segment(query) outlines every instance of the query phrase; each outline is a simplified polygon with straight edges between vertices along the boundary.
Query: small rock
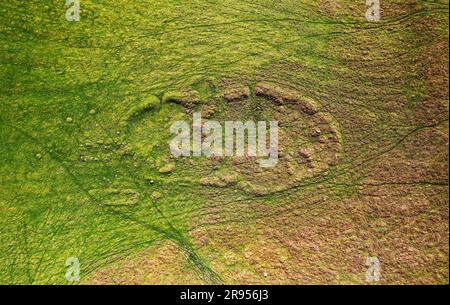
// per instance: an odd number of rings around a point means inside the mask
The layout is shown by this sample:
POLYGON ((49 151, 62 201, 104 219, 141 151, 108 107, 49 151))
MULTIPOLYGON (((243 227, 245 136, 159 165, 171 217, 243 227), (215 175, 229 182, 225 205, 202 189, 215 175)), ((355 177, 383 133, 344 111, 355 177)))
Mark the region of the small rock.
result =
POLYGON ((250 95, 250 89, 246 86, 237 86, 235 87, 229 88, 224 91, 222 95, 227 101, 231 102, 245 99, 249 97, 250 95))
POLYGON ((40 160, 41 158, 42 160, 42 156, 39 152, 37 155, 36 153, 36 158, 40 160))
POLYGON ((162 195, 160 195, 162 194, 156 191, 154 191, 151 195, 151 199, 156 200, 160 198, 161 198, 162 195))
POLYGON ((159 173, 164 174, 172 172, 175 168, 175 164, 173 163, 169 163, 165 165, 159 169, 159 173))
POLYGON ((289 175, 294 175, 295 172, 293 168, 292 167, 288 167, 287 171, 289 175))
POLYGON ((308 159, 311 157, 311 153, 308 150, 304 149, 300 149, 298 153, 300 157, 307 159, 308 159))
POLYGON ((70 117, 69 116, 66 120, 66 122, 71 123, 73 122, 73 119, 70 117))
POLYGON ((285 159, 289 162, 293 161, 294 160, 291 154, 286 154, 285 159))
POLYGON ((96 112, 96 110, 94 109, 92 109, 88 112, 92 115, 94 115, 96 112))
POLYGON ((321 134, 321 130, 317 128, 315 128, 312 133, 312 136, 315 137, 319 137, 321 134))

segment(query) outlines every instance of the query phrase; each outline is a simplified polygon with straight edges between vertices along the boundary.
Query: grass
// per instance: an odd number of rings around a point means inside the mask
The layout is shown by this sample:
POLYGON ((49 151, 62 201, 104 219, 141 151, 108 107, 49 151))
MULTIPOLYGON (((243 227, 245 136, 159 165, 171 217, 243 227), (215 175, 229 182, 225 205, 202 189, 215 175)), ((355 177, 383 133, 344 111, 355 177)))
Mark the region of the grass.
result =
MULTIPOLYGON (((382 283, 448 283, 448 8, 448 1, 390 1, 384 4, 380 23, 366 23, 364 1, 267 1, 125 1, 81 1, 81 21, 66 22, 64 1, 3 1, 0 5, 0 153, 2 157, 0 164, 0 284, 65 284, 66 258, 73 256, 80 258, 82 282, 108 283, 112 273, 123 274, 123 283, 135 273, 120 271, 129 263, 148 275, 141 283, 181 283, 184 277, 174 266, 180 264, 192 280, 207 283, 311 283, 364 282, 366 252, 379 257, 383 267, 382 283), (259 82, 270 82, 294 91, 318 103, 320 111, 339 132, 339 162, 295 180, 281 173, 241 173, 240 180, 267 188, 263 196, 239 184, 223 188, 201 185, 201 179, 217 171, 227 173, 245 169, 226 160, 217 164, 205 158, 172 160, 169 153, 170 125, 180 119, 190 120, 192 111, 211 112, 213 118, 251 119, 258 103, 266 106, 259 115, 271 118, 279 109, 263 98, 251 96, 237 107, 224 101, 220 94, 235 85, 247 85, 253 90, 259 82), (132 263, 149 254, 159 268, 173 271, 159 274, 158 268, 132 263), (167 247, 175 247, 173 264, 156 253, 167 247), (176 166, 166 174, 158 171, 172 162, 176 166), (245 256, 242 246, 253 249, 250 258, 245 256), (227 265, 227 257, 234 257, 235 267, 227 265)), ((320 122, 308 117, 295 118, 296 113, 289 110, 282 118, 294 123, 285 149, 295 152, 304 145, 316 145, 296 123, 314 127, 320 122)), ((323 147, 316 162, 325 161, 331 147, 323 147)))

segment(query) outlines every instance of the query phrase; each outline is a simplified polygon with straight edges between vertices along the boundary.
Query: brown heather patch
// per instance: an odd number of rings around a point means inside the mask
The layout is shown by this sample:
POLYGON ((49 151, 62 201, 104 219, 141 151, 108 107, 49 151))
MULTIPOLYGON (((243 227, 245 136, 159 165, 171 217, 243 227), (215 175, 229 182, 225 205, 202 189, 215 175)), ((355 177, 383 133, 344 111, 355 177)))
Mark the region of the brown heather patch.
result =
POLYGON ((156 284, 166 284, 170 285, 183 284, 202 284, 202 281, 187 262, 185 254, 174 244, 168 240, 164 242, 159 242, 145 250, 139 252, 122 260, 100 269, 83 281, 83 284, 105 285, 106 284, 138 285, 147 284, 151 285, 156 284))
POLYGON ((291 202, 299 207, 287 212, 267 218, 246 222, 245 226, 240 223, 217 224, 206 228, 200 228, 191 232, 191 236, 202 254, 222 277, 226 283, 263 284, 365 283, 365 260, 367 256, 376 256, 380 259, 382 268, 382 279, 380 283, 448 283, 448 210, 447 193, 442 189, 435 188, 421 189, 416 186, 365 186, 361 186, 360 195, 340 202, 327 200, 318 205, 300 207, 300 202, 291 202))
MULTIPOLYGON (((331 0, 320 0, 318 6, 321 10, 332 17, 347 16, 351 15, 353 18, 360 19, 365 19, 366 5, 364 0, 359 1, 331 0)), ((381 0, 381 20, 386 19, 399 17, 410 14, 421 9, 423 5, 414 0, 397 0, 385 1, 381 0)))

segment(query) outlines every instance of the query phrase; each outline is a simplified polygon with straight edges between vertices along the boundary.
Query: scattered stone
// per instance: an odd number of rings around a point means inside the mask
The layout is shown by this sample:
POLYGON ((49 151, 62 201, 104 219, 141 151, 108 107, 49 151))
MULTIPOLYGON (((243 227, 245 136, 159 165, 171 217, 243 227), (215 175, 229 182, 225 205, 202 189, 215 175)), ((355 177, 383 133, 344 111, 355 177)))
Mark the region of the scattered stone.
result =
POLYGON ((287 171, 289 175, 293 175, 295 172, 295 170, 290 166, 289 165, 287 171))
MULTIPOLYGON (((107 205, 115 206, 128 205, 132 205, 136 204, 139 200, 140 196, 138 192, 132 189, 122 189, 109 188, 105 189, 95 189, 88 191, 91 196, 99 200, 100 204, 107 205)), ((104 179, 109 180, 110 179, 104 179)))
POLYGON ((315 128, 312 133, 312 135, 311 133, 312 137, 319 137, 321 134, 321 130, 317 128, 315 128))
POLYGON ((311 158, 311 154, 308 150, 304 149, 300 149, 302 150, 298 150, 300 151, 298 152, 300 157, 307 159, 310 159, 311 158))
POLYGON ((262 96, 274 101, 280 105, 286 103, 294 103, 297 99, 295 96, 285 91, 276 85, 276 84, 261 82, 262 83, 258 83, 255 87, 255 95, 260 96, 262 96))
POLYGON ((250 90, 247 86, 243 86, 237 87, 228 88, 222 93, 222 95, 228 102, 232 102, 245 99, 249 97, 250 95, 250 90))
POLYGON ((215 106, 213 105, 208 105, 202 109, 202 117, 206 119, 211 118, 214 114, 216 111, 215 106))
POLYGON ((205 177, 200 179, 199 183, 204 186, 224 187, 228 186, 227 185, 225 182, 220 179, 216 177, 205 177))
POLYGON ((232 175, 223 175, 219 177, 215 176, 203 177, 205 178, 200 179, 199 183, 202 185, 206 186, 221 187, 226 187, 234 184, 238 181, 237 180, 236 176, 232 175))
POLYGON ((300 103, 300 110, 309 115, 313 115, 317 113, 317 108, 316 102, 308 98, 303 98, 299 101, 300 103))
POLYGON ((201 99, 198 92, 193 90, 190 90, 186 91, 176 91, 166 92, 163 97, 162 100, 164 104, 169 103, 178 104, 183 106, 189 109, 193 107, 195 105, 201 103, 201 99))
POLYGON ((71 123, 73 122, 73 119, 70 117, 69 116, 66 120, 66 122, 71 123))
POLYGON ((147 112, 150 112, 155 110, 159 107, 160 103, 160 99, 158 97, 151 95, 145 97, 135 105, 130 108, 124 118, 120 123, 123 127, 125 125, 132 120, 135 119, 143 114, 147 112))
POLYGON ((309 115, 314 115, 317 111, 317 104, 311 99, 299 96, 298 92, 286 88, 282 88, 277 85, 273 83, 261 82, 256 85, 255 90, 255 95, 265 97, 275 102, 280 105, 289 104, 298 105, 301 111, 309 115))
POLYGON ((94 109, 92 109, 88 112, 92 115, 96 114, 96 110, 94 109))
POLYGON ((227 184, 227 185, 231 185, 236 183, 237 181, 237 180, 236 176, 232 175, 224 175, 219 178, 227 184))
POLYGON ((291 154, 286 154, 285 159, 287 160, 285 161, 292 162, 294 159, 291 154))
POLYGON ((151 194, 151 198, 152 200, 156 200, 160 198, 161 198, 162 195, 160 195, 162 194, 156 191, 155 191, 151 194))
POLYGON ((164 174, 171 173, 175 168, 175 164, 173 163, 169 163, 165 165, 159 169, 159 173, 164 174))
POLYGON ((237 259, 235 254, 230 251, 224 254, 225 265, 230 266, 235 265, 237 263, 237 259))
POLYGON ((153 185, 155 182, 151 177, 144 177, 144 180, 145 184, 149 184, 153 185))

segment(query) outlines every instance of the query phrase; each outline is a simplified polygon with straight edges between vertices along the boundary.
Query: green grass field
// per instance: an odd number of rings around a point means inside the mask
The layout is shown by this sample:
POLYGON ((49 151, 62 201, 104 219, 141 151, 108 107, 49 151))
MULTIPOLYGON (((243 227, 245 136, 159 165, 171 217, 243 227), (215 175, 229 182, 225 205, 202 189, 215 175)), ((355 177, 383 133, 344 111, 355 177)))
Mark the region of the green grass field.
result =
POLYGON ((366 257, 377 257, 381 264, 381 284, 441 284, 449 282, 448 103, 449 1, 381 0, 381 21, 367 22, 365 0, 194 0, 190 1, 172 0, 81 0, 80 22, 67 22, 65 0, 13 0, 0 2, 0 284, 329 284, 366 283, 366 257), (191 121, 193 111, 217 120, 280 120, 280 164, 267 171, 241 159, 173 158, 169 152, 170 125, 177 120, 191 121), (278 104, 257 93, 262 85, 282 96, 294 96, 300 106, 308 100, 317 107, 314 116, 300 112, 296 104, 278 104), (80 281, 68 282, 65 261, 72 256, 80 261, 80 281), (251 93, 237 101, 226 100, 229 90, 251 93), (320 135, 310 135, 319 128, 320 135))

